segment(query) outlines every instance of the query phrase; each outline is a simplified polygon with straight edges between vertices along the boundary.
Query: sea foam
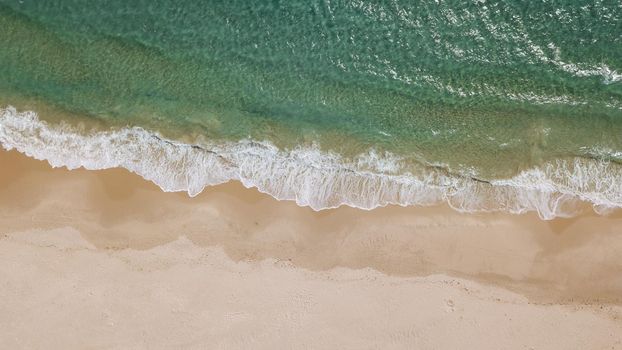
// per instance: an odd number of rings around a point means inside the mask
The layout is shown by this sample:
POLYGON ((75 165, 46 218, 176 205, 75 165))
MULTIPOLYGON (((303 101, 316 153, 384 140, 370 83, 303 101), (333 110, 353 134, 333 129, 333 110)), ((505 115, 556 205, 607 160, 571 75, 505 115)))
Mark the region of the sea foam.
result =
POLYGON ((317 146, 298 147, 290 150, 280 149, 268 142, 260 142, 246 139, 235 142, 203 142, 198 146, 166 139, 157 133, 137 127, 86 133, 68 125, 53 125, 39 119, 35 112, 18 112, 13 106, 0 110, 0 144, 7 150, 14 149, 36 159, 46 160, 54 167, 101 169, 121 167, 157 184, 163 191, 186 191, 191 197, 198 194, 206 187, 237 179, 246 187, 253 187, 280 200, 294 200, 297 204, 319 210, 346 205, 363 209, 370 209, 391 204, 405 206, 447 203, 456 210, 465 212, 504 211, 517 214, 535 210, 542 219, 575 215, 581 202, 590 202, 598 213, 622 206, 622 173, 617 165, 609 162, 582 158, 561 160, 522 172, 512 178, 484 181, 449 173, 437 167, 430 167, 416 174, 404 170, 401 159, 389 153, 380 154, 372 150, 348 160, 336 153, 323 151, 317 146))

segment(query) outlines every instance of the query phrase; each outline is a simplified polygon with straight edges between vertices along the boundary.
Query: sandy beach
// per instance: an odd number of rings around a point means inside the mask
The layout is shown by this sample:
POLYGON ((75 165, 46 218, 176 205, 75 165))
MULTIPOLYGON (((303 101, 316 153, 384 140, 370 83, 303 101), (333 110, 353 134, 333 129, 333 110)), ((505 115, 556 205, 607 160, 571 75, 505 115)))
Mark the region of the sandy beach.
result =
POLYGON ((579 217, 542 221, 534 214, 462 214, 446 207, 415 208, 389 207, 368 211, 345 208, 315 212, 288 202, 281 202, 234 182, 214 187, 191 199, 186 193, 163 193, 158 187, 122 169, 95 171, 58 169, 15 152, 0 151, 0 348, 127 349, 139 348, 228 349, 364 349, 622 349, 622 215, 618 212, 606 217, 590 213, 579 217))

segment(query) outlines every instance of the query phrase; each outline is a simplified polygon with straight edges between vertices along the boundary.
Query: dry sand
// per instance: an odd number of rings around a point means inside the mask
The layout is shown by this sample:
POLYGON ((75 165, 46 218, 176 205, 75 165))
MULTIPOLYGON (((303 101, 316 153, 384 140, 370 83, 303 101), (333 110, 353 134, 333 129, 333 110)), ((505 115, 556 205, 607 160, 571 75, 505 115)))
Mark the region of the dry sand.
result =
POLYGON ((536 215, 460 214, 446 207, 423 208, 390 207, 369 211, 341 208, 317 213, 289 202, 280 202, 235 183, 214 187, 194 199, 182 193, 163 193, 159 188, 121 169, 94 171, 55 169, 17 153, 0 151, 0 348, 119 349, 133 348, 316 349, 404 348, 413 349, 622 349, 622 218, 620 214, 604 217, 591 214, 571 219, 540 221, 536 215))

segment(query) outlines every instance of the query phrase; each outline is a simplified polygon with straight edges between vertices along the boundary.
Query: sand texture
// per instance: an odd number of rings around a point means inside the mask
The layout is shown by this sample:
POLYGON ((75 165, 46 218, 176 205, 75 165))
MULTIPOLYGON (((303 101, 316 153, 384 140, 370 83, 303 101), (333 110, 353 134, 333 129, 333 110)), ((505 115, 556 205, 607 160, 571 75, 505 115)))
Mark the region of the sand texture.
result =
POLYGON ((421 208, 390 207, 367 211, 346 208, 317 212, 286 202, 281 202, 235 183, 214 187, 192 199, 182 193, 164 193, 152 184, 121 169, 95 171, 52 169, 47 163, 33 160, 17 153, 1 151, 0 162, 0 349, 370 349, 622 349, 622 216, 617 212, 605 218, 594 214, 543 222, 536 215, 462 214, 445 207, 421 208))

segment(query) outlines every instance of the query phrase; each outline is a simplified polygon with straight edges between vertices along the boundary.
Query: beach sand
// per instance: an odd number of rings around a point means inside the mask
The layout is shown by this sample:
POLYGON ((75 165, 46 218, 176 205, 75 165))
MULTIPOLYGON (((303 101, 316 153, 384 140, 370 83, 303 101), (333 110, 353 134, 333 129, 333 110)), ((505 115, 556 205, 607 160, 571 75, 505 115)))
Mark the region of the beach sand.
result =
POLYGON ((414 208, 389 207, 366 211, 346 207, 318 212, 277 200, 236 183, 218 185, 191 199, 184 193, 165 193, 151 183, 121 169, 97 171, 53 169, 47 164, 14 152, 0 151, 0 348, 187 349, 364 349, 622 349, 622 215, 616 212, 606 218, 592 213, 573 218, 542 221, 534 214, 461 214, 447 207, 414 208))

